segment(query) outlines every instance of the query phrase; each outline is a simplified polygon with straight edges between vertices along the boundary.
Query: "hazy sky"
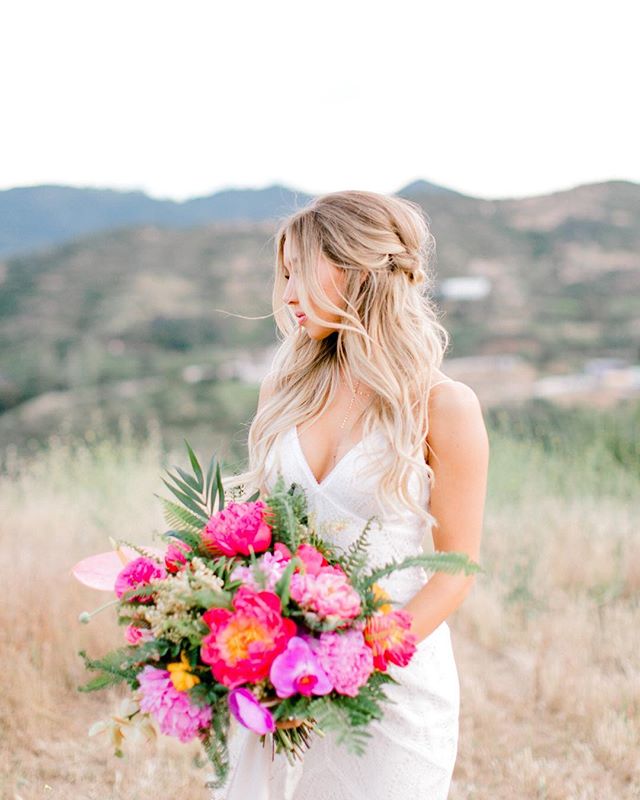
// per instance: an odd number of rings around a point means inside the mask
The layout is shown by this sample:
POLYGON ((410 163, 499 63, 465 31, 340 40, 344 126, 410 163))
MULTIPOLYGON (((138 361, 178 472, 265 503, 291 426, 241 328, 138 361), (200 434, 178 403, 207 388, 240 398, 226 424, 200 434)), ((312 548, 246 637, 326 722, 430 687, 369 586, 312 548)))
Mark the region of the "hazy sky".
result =
POLYGON ((0 9, 1 166, 0 188, 47 183, 143 190, 154 196, 181 199, 231 187, 262 187, 277 181, 312 194, 350 188, 392 192, 418 177, 481 197, 515 197, 563 189, 583 183, 614 179, 640 180, 638 94, 638 2, 445 0, 416 2, 265 0, 250 2, 135 0, 14 0, 0 9))

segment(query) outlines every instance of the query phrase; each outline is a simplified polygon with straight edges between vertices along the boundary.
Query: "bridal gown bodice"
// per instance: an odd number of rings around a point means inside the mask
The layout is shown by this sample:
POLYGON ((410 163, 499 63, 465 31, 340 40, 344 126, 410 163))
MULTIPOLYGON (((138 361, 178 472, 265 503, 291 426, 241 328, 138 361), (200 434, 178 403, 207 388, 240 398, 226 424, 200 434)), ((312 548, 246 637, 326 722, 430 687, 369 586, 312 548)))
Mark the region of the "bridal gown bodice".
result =
MULTIPOLYGON (((304 488, 308 503, 308 511, 323 538, 342 548, 347 547, 359 536, 368 519, 375 517, 369 530, 370 564, 376 565, 422 553, 427 531, 424 520, 408 508, 396 509, 378 507, 375 495, 375 485, 387 453, 384 436, 381 429, 376 428, 344 454, 322 481, 317 481, 303 452, 296 428, 292 427, 283 436, 278 447, 274 447, 267 457, 268 480, 266 489, 271 490, 279 469, 287 485, 295 481, 304 488), (372 460, 375 470, 369 476, 364 472, 372 460)), ((381 580, 379 584, 392 594, 392 600, 403 605, 427 581, 428 575, 422 568, 412 568, 381 580)), ((413 496, 424 509, 428 510, 428 487, 421 489, 418 476, 412 473, 410 485, 413 496)))
MULTIPOLYGON (((235 788, 226 796, 236 798, 252 787, 251 794, 274 800, 402 800, 443 800, 447 797, 457 750, 458 730, 459 685, 448 625, 444 622, 418 644, 417 651, 407 667, 389 666, 389 673, 400 683, 385 685, 385 694, 394 702, 384 705, 384 719, 375 721, 367 727, 371 734, 364 755, 357 756, 335 741, 331 733, 315 737, 302 763, 291 768, 281 753, 266 765, 262 754, 252 763, 247 750, 232 774, 235 788), (257 784, 269 787, 262 795, 255 791, 257 784)), ((408 507, 378 508, 374 490, 389 453, 383 432, 378 427, 347 452, 321 482, 316 481, 302 450, 295 426, 282 435, 267 457, 267 493, 272 489, 279 473, 283 476, 287 489, 294 481, 306 491, 309 520, 325 539, 340 547, 347 547, 358 537, 369 517, 376 517, 369 530, 369 564, 379 565, 420 553, 429 531, 423 519, 408 507)), ((396 607, 401 607, 414 596, 431 576, 420 567, 410 568, 379 580, 380 585, 389 592, 396 607)), ((414 497, 428 512, 429 490, 414 473, 409 484, 414 497)), ((247 731, 239 730, 238 739, 247 742, 247 731)), ((236 738, 231 751, 244 747, 236 738)))

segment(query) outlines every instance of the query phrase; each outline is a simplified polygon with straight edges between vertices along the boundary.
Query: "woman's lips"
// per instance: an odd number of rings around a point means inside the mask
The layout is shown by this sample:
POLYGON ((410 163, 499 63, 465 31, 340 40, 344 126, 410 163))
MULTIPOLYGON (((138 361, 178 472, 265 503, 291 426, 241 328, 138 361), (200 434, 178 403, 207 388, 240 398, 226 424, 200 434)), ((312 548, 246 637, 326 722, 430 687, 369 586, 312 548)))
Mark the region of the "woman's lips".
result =
POLYGON ((307 318, 305 314, 296 314, 296 317, 299 323, 302 324, 306 321, 307 318))

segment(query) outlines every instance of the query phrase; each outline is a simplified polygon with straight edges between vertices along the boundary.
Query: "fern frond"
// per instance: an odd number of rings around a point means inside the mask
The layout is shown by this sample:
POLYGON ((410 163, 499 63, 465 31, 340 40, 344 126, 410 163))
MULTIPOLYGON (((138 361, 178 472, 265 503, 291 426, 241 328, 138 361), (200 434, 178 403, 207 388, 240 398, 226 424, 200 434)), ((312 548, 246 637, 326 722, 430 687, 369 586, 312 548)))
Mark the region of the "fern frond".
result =
POLYGON ((463 572, 467 575, 482 571, 482 568, 465 553, 449 552, 438 552, 434 553, 426 553, 408 557, 399 562, 394 560, 378 568, 371 570, 360 582, 363 588, 372 586, 378 580, 397 571, 415 567, 422 567, 430 571, 452 574, 463 572))
POLYGON ((345 745, 349 751, 361 756, 366 750, 366 742, 372 735, 369 731, 353 726, 344 707, 335 701, 324 698, 319 698, 308 705, 308 713, 315 721, 315 726, 323 732, 330 732, 335 733, 337 743, 345 745))
POLYGON ((375 518, 370 518, 366 523, 362 531, 358 537, 347 549, 344 554, 339 560, 346 573, 350 578, 354 578, 364 570, 367 565, 369 542, 369 532, 372 521, 375 518))
POLYGON ((200 517, 197 516, 181 506, 173 502, 154 493, 162 503, 165 511, 165 518, 168 524, 176 528, 184 526, 191 531, 195 533, 200 533, 203 527, 203 523, 200 517))
POLYGON ((212 720, 211 725, 201 740, 206 755, 214 770, 214 778, 205 784, 206 788, 215 790, 223 788, 229 772, 229 760, 228 739, 230 720, 226 698, 222 697, 212 708, 212 720))

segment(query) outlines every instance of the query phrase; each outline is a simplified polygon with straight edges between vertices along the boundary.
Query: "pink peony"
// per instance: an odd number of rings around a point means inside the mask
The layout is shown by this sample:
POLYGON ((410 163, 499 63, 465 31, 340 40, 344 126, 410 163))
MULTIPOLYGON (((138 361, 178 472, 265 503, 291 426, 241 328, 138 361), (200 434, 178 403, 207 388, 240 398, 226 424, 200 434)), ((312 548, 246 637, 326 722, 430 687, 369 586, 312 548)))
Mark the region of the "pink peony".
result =
POLYGON ((310 639, 309 643, 316 655, 320 664, 337 692, 344 695, 357 696, 360 687, 366 683, 374 669, 373 657, 371 650, 366 643, 362 632, 355 629, 350 629, 342 633, 332 632, 323 632, 318 639, 310 639))
POLYGON ((230 576, 231 580, 240 580, 247 586, 257 591, 261 591, 261 587, 256 577, 256 573, 262 573, 265 578, 265 583, 264 588, 269 591, 274 591, 276 584, 281 577, 287 566, 287 562, 280 552, 266 552, 261 557, 256 560, 256 565, 244 566, 240 565, 234 568, 230 576))
POLYGON ((221 553, 228 556, 241 555, 249 556, 252 548, 254 553, 263 552, 270 546, 272 537, 271 528, 265 518, 269 515, 270 511, 264 501, 238 503, 232 501, 225 508, 211 516, 201 535, 202 542, 205 548, 213 554, 221 553))
MULTIPOLYGON (((148 585, 152 580, 162 579, 166 577, 166 571, 164 567, 151 559, 146 557, 139 557, 126 564, 116 577, 115 586, 116 595, 120 598, 126 592, 138 586, 148 585)), ((130 602, 151 603, 153 599, 151 596, 136 595, 127 601, 130 602)))
POLYGON ((142 711, 152 714, 158 722, 162 733, 179 738, 184 743, 197 736, 202 729, 206 729, 211 723, 212 712, 210 706, 198 706, 190 698, 187 692, 178 690, 174 687, 169 671, 147 665, 137 676, 142 696, 139 704, 142 711))
POLYGON ((414 655, 416 648, 416 636, 411 632, 412 616, 407 610, 399 609, 386 613, 374 615, 367 620, 364 632, 365 641, 372 650, 375 668, 381 671, 386 671, 388 663, 392 663, 402 666, 406 666, 414 655))
POLYGON ((169 543, 165 555, 165 566, 168 572, 172 573, 176 573, 187 563, 186 554, 191 552, 192 548, 186 543, 179 539, 175 539, 169 543))
POLYGON ((316 574, 295 572, 292 576, 290 584, 290 595, 301 607, 316 614, 321 619, 331 618, 339 620, 348 620, 357 617, 361 610, 361 602, 359 594, 350 584, 348 578, 342 570, 329 567, 325 567, 316 574))
POLYGON ((129 623, 125 630, 124 637, 128 644, 133 645, 148 641, 154 638, 152 631, 146 628, 141 628, 129 623))
POLYGON ((204 613, 202 618, 212 631, 203 638, 200 652, 203 663, 210 664, 214 678, 224 685, 233 688, 248 681, 255 682, 267 677, 273 659, 284 650, 288 641, 296 632, 296 624, 291 620, 281 616, 281 600, 275 593, 267 591, 257 592, 242 585, 237 591, 233 600, 234 612, 224 608, 212 608, 204 613))

